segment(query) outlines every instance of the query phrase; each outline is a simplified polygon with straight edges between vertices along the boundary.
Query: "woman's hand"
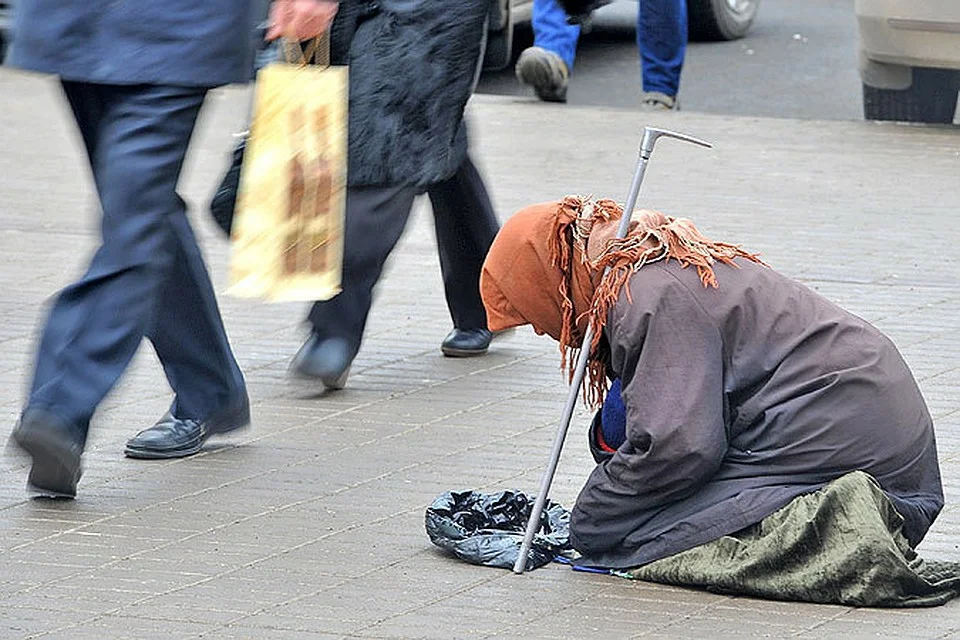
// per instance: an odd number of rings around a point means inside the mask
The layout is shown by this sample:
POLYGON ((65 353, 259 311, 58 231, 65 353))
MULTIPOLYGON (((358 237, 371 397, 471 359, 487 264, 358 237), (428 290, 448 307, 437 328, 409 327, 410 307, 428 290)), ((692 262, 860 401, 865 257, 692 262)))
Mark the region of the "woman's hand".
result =
POLYGON ((270 9, 270 26, 266 35, 266 40, 273 40, 282 37, 296 41, 302 41, 317 37, 328 30, 338 10, 338 2, 330 0, 274 0, 270 9))

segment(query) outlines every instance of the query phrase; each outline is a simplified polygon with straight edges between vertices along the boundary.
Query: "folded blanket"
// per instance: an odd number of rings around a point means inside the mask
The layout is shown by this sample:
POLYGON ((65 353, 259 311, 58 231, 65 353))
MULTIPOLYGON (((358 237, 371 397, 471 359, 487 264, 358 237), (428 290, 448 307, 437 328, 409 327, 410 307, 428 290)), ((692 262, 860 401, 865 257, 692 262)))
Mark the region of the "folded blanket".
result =
POLYGON ((793 601, 879 607, 916 607, 941 605, 960 594, 960 563, 922 561, 901 533, 902 518, 871 475, 853 471, 816 492, 799 497, 759 523, 734 534, 640 567, 612 573, 626 578, 707 589, 714 592, 793 601))

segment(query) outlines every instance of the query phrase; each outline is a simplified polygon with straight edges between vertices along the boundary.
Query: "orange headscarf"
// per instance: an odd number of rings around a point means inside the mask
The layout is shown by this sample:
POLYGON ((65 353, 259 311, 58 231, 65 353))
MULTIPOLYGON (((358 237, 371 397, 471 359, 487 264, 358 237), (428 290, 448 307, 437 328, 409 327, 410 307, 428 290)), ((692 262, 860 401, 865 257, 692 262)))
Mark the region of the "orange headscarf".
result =
POLYGON ((530 323, 538 333, 546 333, 559 342, 562 356, 561 365, 572 377, 577 355, 588 325, 594 328, 588 365, 589 383, 585 391, 588 402, 593 405, 601 403, 606 392, 606 353, 598 349, 608 314, 631 274, 646 264, 661 260, 676 259, 683 267, 695 265, 704 286, 718 286, 712 266, 716 261, 731 264, 739 257, 761 262, 756 255, 745 252, 735 245, 709 240, 687 219, 669 217, 654 211, 638 212, 625 238, 609 240, 601 246, 588 243, 594 222, 618 220, 624 212, 613 200, 591 200, 569 195, 564 200, 533 205, 518 212, 505 223, 488 252, 481 275, 480 286, 490 330, 497 331, 530 323))

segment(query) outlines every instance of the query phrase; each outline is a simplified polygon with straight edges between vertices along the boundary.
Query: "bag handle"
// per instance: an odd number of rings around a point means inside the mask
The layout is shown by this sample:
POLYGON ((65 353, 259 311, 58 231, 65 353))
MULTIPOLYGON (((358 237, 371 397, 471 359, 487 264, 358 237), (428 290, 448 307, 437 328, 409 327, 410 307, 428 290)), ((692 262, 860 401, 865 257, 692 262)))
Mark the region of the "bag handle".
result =
POLYGON ((308 41, 305 47, 295 40, 283 39, 286 62, 290 64, 298 64, 302 66, 312 64, 321 68, 326 68, 330 66, 330 35, 328 31, 308 41))

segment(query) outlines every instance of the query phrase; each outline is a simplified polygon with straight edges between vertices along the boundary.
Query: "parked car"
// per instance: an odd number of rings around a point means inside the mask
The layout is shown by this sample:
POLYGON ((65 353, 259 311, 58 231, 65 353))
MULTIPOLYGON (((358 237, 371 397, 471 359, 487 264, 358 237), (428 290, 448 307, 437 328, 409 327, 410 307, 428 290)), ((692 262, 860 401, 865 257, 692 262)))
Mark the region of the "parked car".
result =
POLYGON ((687 0, 689 39, 693 41, 726 41, 739 39, 745 36, 751 27, 757 12, 760 0, 687 0))
POLYGON ((856 0, 855 7, 859 33, 859 69, 862 82, 864 115, 866 119, 950 124, 954 121, 960 84, 960 0, 856 0))
MULTIPOLYGON (((693 41, 719 41, 740 39, 747 34, 756 15, 760 0, 687 0, 689 39, 693 41)), ((499 70, 509 66, 513 57, 513 32, 514 26, 531 22, 533 0, 492 0, 492 8, 487 37, 487 46, 483 69, 499 70)))

